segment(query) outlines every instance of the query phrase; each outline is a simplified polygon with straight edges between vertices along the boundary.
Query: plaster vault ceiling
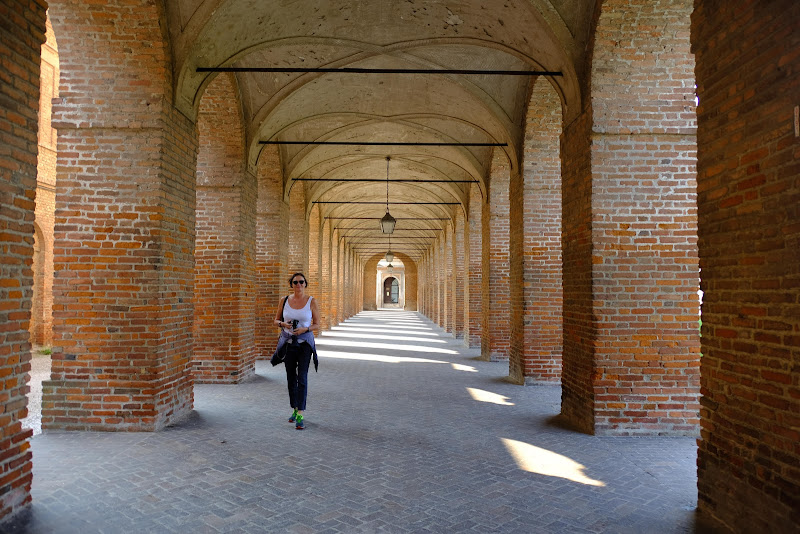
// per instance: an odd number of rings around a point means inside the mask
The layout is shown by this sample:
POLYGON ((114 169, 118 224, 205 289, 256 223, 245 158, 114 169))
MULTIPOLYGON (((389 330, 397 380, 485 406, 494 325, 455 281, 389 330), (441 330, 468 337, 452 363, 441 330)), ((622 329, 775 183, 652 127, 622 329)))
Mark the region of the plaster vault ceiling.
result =
MULTIPOLYGON (((386 156, 391 157, 390 179, 455 180, 451 183, 390 183, 391 202, 435 202, 440 204, 391 204, 391 214, 399 219, 391 248, 415 258, 432 243, 430 228, 444 229, 449 218, 467 206, 469 180, 475 180, 485 194, 493 150, 503 150, 514 167, 522 146, 527 99, 534 76, 434 74, 265 73, 241 72, 235 74, 244 119, 247 163, 254 170, 265 141, 304 141, 432 143, 507 143, 506 147, 281 145, 279 149, 287 197, 292 187, 305 187, 308 209, 317 201, 323 217, 382 217, 386 205, 330 203, 347 201, 376 202, 386 200, 386 182, 349 182, 345 180, 386 179, 386 156), (296 182, 297 178, 326 180, 296 182)), ((596 2, 576 0, 461 0, 457 1, 389 0, 324 1, 320 0, 175 0, 166 3, 177 80, 176 105, 188 116, 195 117, 204 88, 219 74, 197 71, 198 67, 370 68, 393 69, 517 70, 561 71, 562 76, 546 77, 560 97, 565 120, 580 111, 579 78, 586 33, 596 2)), ((347 231, 348 242, 387 240, 374 220, 336 219, 334 226, 365 229, 347 231)))

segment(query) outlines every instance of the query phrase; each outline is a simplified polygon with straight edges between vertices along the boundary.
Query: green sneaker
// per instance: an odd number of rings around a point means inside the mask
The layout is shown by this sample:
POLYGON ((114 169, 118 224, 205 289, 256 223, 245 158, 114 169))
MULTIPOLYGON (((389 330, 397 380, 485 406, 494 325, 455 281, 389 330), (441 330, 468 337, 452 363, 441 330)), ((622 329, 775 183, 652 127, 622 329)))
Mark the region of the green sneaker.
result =
POLYGON ((297 414, 296 419, 296 429, 299 430, 303 430, 304 428, 304 419, 303 415, 299 414, 297 414))
POLYGON ((288 422, 295 422, 298 414, 298 410, 294 408, 293 412, 288 420, 288 422))

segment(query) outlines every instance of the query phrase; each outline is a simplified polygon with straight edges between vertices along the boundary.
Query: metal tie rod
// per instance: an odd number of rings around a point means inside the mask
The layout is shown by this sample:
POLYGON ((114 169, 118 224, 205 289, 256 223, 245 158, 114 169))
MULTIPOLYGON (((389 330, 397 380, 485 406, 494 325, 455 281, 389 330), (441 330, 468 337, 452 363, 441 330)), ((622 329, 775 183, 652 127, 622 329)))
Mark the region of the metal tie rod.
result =
POLYGON ((372 142, 350 141, 259 141, 259 144, 268 145, 326 145, 349 146, 423 146, 442 147, 446 146, 463 147, 507 147, 509 143, 483 143, 477 142, 473 143, 451 142, 372 142))
POLYGON ((516 70, 493 70, 471 69, 408 69, 386 68, 364 68, 346 67, 332 68, 320 67, 316 68, 274 67, 197 67, 195 71, 199 73, 208 72, 234 72, 281 73, 338 73, 361 74, 427 74, 490 75, 513 76, 563 76, 562 71, 516 70))

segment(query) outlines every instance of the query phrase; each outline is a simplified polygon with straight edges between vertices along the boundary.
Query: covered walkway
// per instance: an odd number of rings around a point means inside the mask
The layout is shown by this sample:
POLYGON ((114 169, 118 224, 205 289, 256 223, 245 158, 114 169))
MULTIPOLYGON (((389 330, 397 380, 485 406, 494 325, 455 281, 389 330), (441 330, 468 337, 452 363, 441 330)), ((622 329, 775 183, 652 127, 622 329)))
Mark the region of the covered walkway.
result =
POLYGON ((562 429, 553 420, 559 414, 560 386, 520 387, 508 383, 508 362, 478 361, 479 349, 468 349, 417 312, 362 312, 319 337, 320 370, 311 376, 307 430, 299 432, 285 420, 289 414, 283 370, 259 360, 255 378, 238 385, 195 384, 195 408, 190 417, 160 433, 47 432, 31 439, 35 466, 32 509, 17 520, 15 532, 37 533, 146 532, 331 532, 614 532, 689 532, 693 528, 696 503, 696 446, 694 438, 639 438, 597 437, 562 429))

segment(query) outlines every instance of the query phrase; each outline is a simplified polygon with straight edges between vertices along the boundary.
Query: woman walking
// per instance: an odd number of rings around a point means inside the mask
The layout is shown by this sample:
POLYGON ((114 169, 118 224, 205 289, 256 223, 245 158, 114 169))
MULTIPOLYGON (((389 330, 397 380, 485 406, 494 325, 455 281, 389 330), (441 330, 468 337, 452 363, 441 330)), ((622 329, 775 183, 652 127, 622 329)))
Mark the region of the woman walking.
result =
MULTIPOLYGON (((281 300, 274 320, 276 325, 282 328, 276 352, 277 356, 283 352, 288 385, 290 405, 293 410, 288 422, 294 422, 297 430, 305 429, 304 418, 308 385, 308 372, 312 354, 316 370, 318 364, 313 332, 319 328, 317 303, 314 298, 305 294, 307 280, 303 273, 296 273, 288 280, 293 293, 281 300)), ((277 360, 273 356, 273 364, 277 360)))

